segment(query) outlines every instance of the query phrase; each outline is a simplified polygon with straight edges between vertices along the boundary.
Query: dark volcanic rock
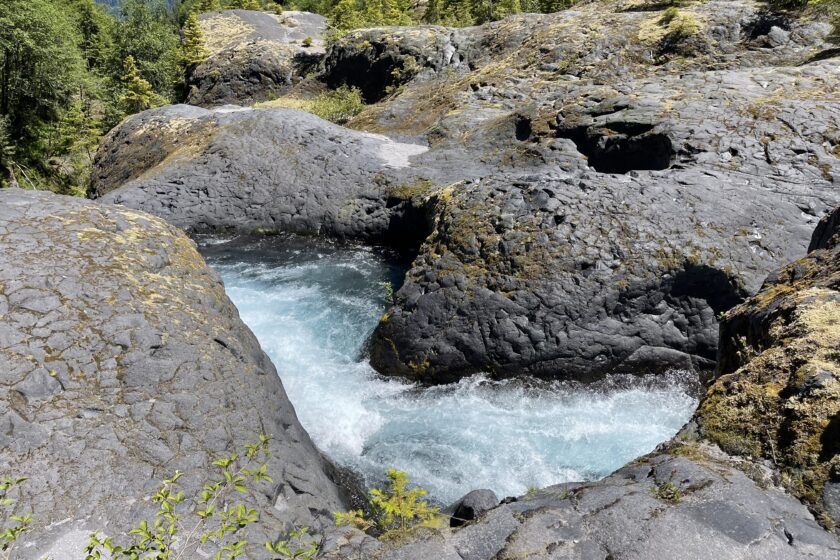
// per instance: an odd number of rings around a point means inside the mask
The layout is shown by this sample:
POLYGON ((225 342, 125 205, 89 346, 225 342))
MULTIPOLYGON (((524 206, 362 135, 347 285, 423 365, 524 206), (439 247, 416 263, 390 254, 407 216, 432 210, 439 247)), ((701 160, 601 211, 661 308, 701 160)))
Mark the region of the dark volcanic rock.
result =
MULTIPOLYGON (((412 542, 382 546, 365 554, 371 560, 426 560, 433 558, 472 560, 516 559, 547 560, 602 560, 612 558, 634 560, 743 560, 840 558, 840 541, 819 526, 805 506, 779 488, 756 483, 741 470, 746 465, 705 444, 672 443, 670 447, 628 465, 607 478, 596 482, 566 484, 550 487, 488 511, 476 521, 464 527, 418 535, 412 542)), ((342 554, 327 554, 326 558, 352 558, 347 546, 342 554)))
POLYGON ((152 519, 155 508, 145 499, 177 469, 185 473, 179 482, 191 497, 211 473, 210 462, 256 440, 262 432, 273 437, 267 464, 275 483, 259 483, 252 505, 261 511, 262 521, 251 536, 275 539, 292 524, 319 527, 321 518, 342 506, 339 491, 327 474, 331 470, 298 422, 274 368, 226 295, 219 277, 207 267, 190 240, 176 228, 146 214, 68 197, 10 189, 0 191, 0 461, 4 475, 28 476, 16 512, 34 514, 34 527, 15 551, 16 558, 79 559, 89 534, 98 529, 116 535, 141 519, 152 519))
POLYGON ((307 231, 399 245, 419 253, 392 308, 372 339, 372 361, 380 371, 438 383, 483 369, 501 377, 526 372, 544 376, 591 379, 613 371, 656 371, 671 367, 710 369, 717 350, 717 315, 756 292, 768 272, 803 253, 815 222, 840 201, 836 188, 840 151, 840 80, 825 41, 830 26, 815 20, 771 19, 750 1, 716 1, 681 7, 673 20, 643 2, 586 4, 554 15, 520 15, 480 27, 457 29, 430 26, 359 30, 332 44, 315 82, 361 86, 369 100, 382 99, 351 122, 352 127, 383 133, 429 150, 390 143, 289 111, 185 114, 195 109, 169 108, 136 115, 111 134, 97 157, 93 188, 107 200, 149 211, 190 229, 226 228, 307 231), (415 153, 395 166, 385 156, 415 153), (147 148, 160 135, 163 147, 147 148))
POLYGON ((729 184, 726 174, 692 169, 618 177, 595 174, 579 176, 501 178, 458 185, 443 194, 434 230, 407 274, 405 283, 396 296, 396 305, 381 322, 372 342, 372 363, 381 371, 437 380, 451 379, 466 371, 490 371, 502 377, 524 371, 541 376, 567 376, 588 379, 615 371, 659 371, 668 367, 711 369, 716 351, 717 315, 757 290, 773 262, 789 260, 805 249, 808 228, 796 203, 769 194, 760 181, 743 177, 741 184, 729 184), (751 227, 743 227, 747 215, 751 227))
POLYGON ((836 516, 840 506, 834 484, 840 481, 840 311, 840 242, 827 231, 838 224, 839 208, 816 229, 810 254, 773 273, 757 295, 728 313, 721 325, 721 342, 717 373, 719 377, 700 406, 698 416, 702 433, 729 452, 766 458, 785 471, 786 480, 792 491, 806 499, 818 510, 836 516))
POLYGON ((445 509, 443 513, 451 516, 450 521, 450 527, 457 527, 465 524, 466 522, 474 520, 486 511, 496 507, 499 503, 499 499, 493 491, 488 489, 479 489, 470 492, 445 509))
MULTIPOLYGON (((386 137, 344 129, 304 112, 286 109, 223 109, 212 111, 180 105, 148 111, 132 117, 109 135, 98 154, 93 189, 103 200, 144 209, 188 230, 278 230, 324 234, 370 240, 400 242, 396 237, 415 233, 405 232, 400 217, 425 220, 409 202, 411 196, 402 194, 416 178, 409 158, 428 150, 424 145, 397 143, 386 137), (154 159, 143 157, 150 142, 170 149, 154 159), (137 178, 116 190, 126 176, 137 178), (201 132, 194 135, 182 133, 187 129, 201 132)), ((421 223, 420 232, 426 231, 429 227, 421 223)))
POLYGON ((324 54, 323 34, 326 30, 326 20, 322 16, 305 12, 284 12, 280 15, 257 11, 237 10, 218 11, 201 14, 199 21, 210 54, 206 60, 196 68, 190 77, 188 103, 201 106, 211 106, 227 104, 247 104, 268 100, 283 94, 302 79, 303 75, 318 65, 324 54))

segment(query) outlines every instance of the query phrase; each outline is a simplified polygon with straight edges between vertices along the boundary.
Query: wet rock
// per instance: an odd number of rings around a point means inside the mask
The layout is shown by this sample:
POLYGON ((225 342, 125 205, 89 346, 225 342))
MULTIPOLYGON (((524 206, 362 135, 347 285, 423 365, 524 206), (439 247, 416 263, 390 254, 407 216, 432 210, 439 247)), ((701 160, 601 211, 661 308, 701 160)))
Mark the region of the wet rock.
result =
MULTIPOLYGON (((212 461, 243 448, 264 433, 272 437, 267 464, 274 483, 260 482, 247 504, 260 510, 262 521, 249 535, 257 542, 280 537, 290 526, 332 526, 331 512, 344 506, 341 492, 327 474, 332 471, 300 425, 275 370, 227 297, 218 275, 207 267, 192 243, 180 230, 145 213, 42 192, 3 189, 0 193, 0 452, 4 475, 28 476, 15 513, 33 513, 33 530, 22 537, 15 558, 79 559, 92 531, 118 535, 144 518, 152 521, 157 507, 146 499, 158 489, 159 481, 179 470, 185 474, 178 482, 189 497, 195 495, 213 472, 212 461)), ((202 551, 213 554, 209 544, 202 551)))

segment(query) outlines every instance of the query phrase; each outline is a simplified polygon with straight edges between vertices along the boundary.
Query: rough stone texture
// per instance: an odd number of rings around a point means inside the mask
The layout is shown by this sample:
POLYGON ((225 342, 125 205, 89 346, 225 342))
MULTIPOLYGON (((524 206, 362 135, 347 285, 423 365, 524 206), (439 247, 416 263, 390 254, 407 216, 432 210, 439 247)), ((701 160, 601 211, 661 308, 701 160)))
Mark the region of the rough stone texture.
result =
POLYGON ((597 2, 553 15, 520 15, 480 27, 459 29, 428 26, 362 30, 348 34, 330 48, 316 80, 332 88, 344 83, 361 87, 369 101, 378 100, 351 123, 353 128, 385 134, 419 148, 386 143, 291 112, 213 113, 184 117, 192 109, 170 108, 135 116, 113 132, 98 155, 94 189, 107 200, 150 211, 184 227, 302 230, 403 246, 419 254, 371 343, 372 362, 380 371, 440 383, 483 369, 499 376, 523 374, 592 379, 614 371, 655 371, 671 367, 711 369, 717 346, 717 315, 756 292, 767 273, 803 253, 815 223, 840 201, 836 188, 840 150, 840 82, 824 22, 768 14, 752 1, 716 1, 681 7, 677 18, 668 23, 660 6, 638 3, 597 2), (158 135, 179 137, 184 147, 168 151, 146 148, 158 135), (168 120, 200 132, 182 134, 157 131, 168 120), (403 154, 402 166, 385 166, 382 153, 403 154))
POLYGON ((34 530, 24 536, 15 558, 78 559, 90 533, 98 529, 114 535, 143 518, 151 519, 152 504, 145 500, 176 470, 183 471, 182 486, 191 496, 211 473, 210 462, 256 440, 261 433, 272 436, 268 469, 275 483, 259 483, 252 505, 262 510, 262 520, 253 537, 277 538, 291 523, 318 527, 323 518, 342 506, 341 494, 328 475, 331 470, 299 423, 274 368, 231 303, 217 274, 207 267, 192 242, 176 228, 146 214, 68 197, 10 189, 0 191, 0 469, 6 475, 28 476, 16 512, 34 514, 34 530))
POLYGON ((721 326, 721 344, 717 380, 701 404, 698 413, 702 433, 730 452, 770 459, 782 470, 790 489, 836 521, 840 506, 840 499, 833 485, 840 481, 840 304, 840 244, 836 236, 839 208, 821 222, 814 235, 811 252, 805 257, 774 272, 757 295, 728 313, 721 326))
POLYGON ((323 38, 326 28, 326 18, 312 13, 289 11, 278 15, 264 12, 241 10, 227 10, 219 12, 208 12, 201 15, 198 21, 210 54, 206 60, 196 68, 190 77, 188 103, 201 106, 214 106, 228 104, 248 104, 271 99, 284 93, 301 80, 304 74, 316 67, 325 53, 323 38), (312 41, 308 46, 303 43, 308 38, 312 41))
POLYGON ((479 489, 470 492, 443 510, 443 513, 451 516, 450 526, 454 527, 463 525, 465 522, 473 520, 486 511, 493 508, 499 504, 499 499, 493 491, 488 489, 479 489))
POLYGON ((149 211, 189 230, 277 230, 321 233, 381 242, 404 226, 395 216, 413 212, 414 207, 402 198, 398 186, 410 181, 409 156, 427 151, 425 146, 395 142, 384 136, 348 130, 303 112, 287 109, 222 109, 211 111, 178 104, 133 116, 111 134, 98 154, 95 192, 105 200, 149 211), (159 158, 141 161, 133 156, 147 153, 148 144, 161 145, 159 158), (112 192, 127 176, 137 178, 112 192), (183 135, 186 128, 202 131, 196 135, 183 135))
MULTIPOLYGON (((840 542, 817 524, 805 506, 763 478, 757 483, 743 472, 750 464, 728 457, 708 444, 672 442, 664 449, 627 466, 599 482, 566 484, 550 487, 490 510, 476 521, 460 528, 417 534, 409 544, 387 544, 367 549, 365 558, 381 560, 426 560, 433 558, 472 560, 542 559, 561 560, 606 560, 610 558, 632 560, 751 560, 840 559, 840 542)), ((347 547, 341 554, 328 547, 326 558, 355 558, 347 547)))

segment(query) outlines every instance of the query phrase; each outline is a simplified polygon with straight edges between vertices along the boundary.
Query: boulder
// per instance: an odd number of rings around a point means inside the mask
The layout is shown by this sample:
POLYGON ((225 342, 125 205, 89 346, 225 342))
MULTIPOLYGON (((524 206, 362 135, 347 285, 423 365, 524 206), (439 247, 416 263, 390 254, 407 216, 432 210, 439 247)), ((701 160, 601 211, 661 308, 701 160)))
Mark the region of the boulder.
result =
POLYGON ((420 244, 416 236, 428 230, 424 209, 411 203, 414 193, 425 194, 429 189, 418 177, 410 159, 428 150, 425 145, 392 141, 388 137, 345 129, 304 112, 288 109, 244 109, 231 107, 209 110, 179 104, 134 115, 109 134, 97 155, 92 193, 103 200, 146 210, 190 231, 216 231, 233 229, 243 231, 287 231, 324 234, 393 244, 420 244), (147 146, 155 146, 153 155, 147 146))
POLYGON ((93 192, 108 201, 146 210, 190 230, 223 229, 304 231, 396 246, 416 257, 391 309, 379 324, 371 342, 371 361, 380 372, 444 383, 481 370, 498 377, 523 374, 591 380, 613 372, 655 372, 674 367, 712 371, 717 350, 717 316, 757 292, 768 272, 803 254, 816 221, 837 204, 840 109, 836 96, 840 83, 832 58, 804 63, 825 50, 829 25, 807 18, 768 17, 751 2, 716 1, 679 8, 677 34, 661 9, 605 1, 550 15, 527 14, 464 30, 429 26, 358 30, 332 44, 314 80, 331 87, 347 84, 361 87, 372 104, 345 129, 290 110, 219 110, 200 114, 174 106, 133 116, 112 132, 97 155, 93 192), (771 49, 756 42, 776 28, 786 31, 790 40, 771 49))
POLYGON ((463 525, 467 522, 477 519, 484 512, 495 507, 499 504, 499 499, 493 491, 488 489, 479 489, 470 492, 442 511, 450 517, 450 527, 457 527, 463 525))
POLYGON ((641 459, 596 482, 566 484, 544 489, 489 510, 475 522, 452 530, 418 535, 408 544, 399 543, 380 548, 368 557, 380 560, 425 560, 429 558, 460 558, 464 560, 487 560, 509 558, 536 560, 619 558, 633 560, 672 560, 680 557, 695 560, 739 560, 840 558, 840 540, 822 528, 803 504, 777 487, 753 480, 741 470, 745 465, 706 444, 676 444, 641 459))
POLYGON ((829 235, 838 222, 840 207, 821 222, 814 235, 809 255, 772 273, 760 292, 728 313, 721 325, 721 341, 716 380, 697 412, 702 433, 729 452, 767 459, 783 472, 784 480, 793 492, 806 500, 817 510, 836 522, 839 503, 835 484, 840 481, 840 361, 837 350, 840 345, 840 245, 836 236, 829 235))
MULTIPOLYGON (((33 515, 33 530, 22 537, 15 550, 16 558, 81 559, 89 535, 97 530, 121 539, 124 531, 145 519, 152 521, 157 507, 147 499, 177 470, 184 473, 178 483, 186 493, 185 508, 216 469, 210 462, 243 450, 263 434, 272 437, 265 462, 274 482, 257 482, 247 505, 259 509, 261 521, 248 535, 261 547, 294 527, 331 525, 331 513, 343 507, 342 491, 333 482, 335 468, 321 456, 298 421, 276 371, 226 295, 220 277, 206 265, 193 244, 179 229, 145 213, 42 192, 0 189, 0 465, 5 476, 26 476, 14 513, 33 515)), ((213 554, 212 542, 195 554, 213 554)))
POLYGON ((306 12, 288 11, 281 14, 243 10, 226 10, 203 13, 198 19, 210 56, 190 74, 188 103, 200 106, 217 106, 227 104, 245 105, 272 99, 285 93, 318 65, 325 52, 323 37, 326 31, 326 19, 322 16, 306 12))

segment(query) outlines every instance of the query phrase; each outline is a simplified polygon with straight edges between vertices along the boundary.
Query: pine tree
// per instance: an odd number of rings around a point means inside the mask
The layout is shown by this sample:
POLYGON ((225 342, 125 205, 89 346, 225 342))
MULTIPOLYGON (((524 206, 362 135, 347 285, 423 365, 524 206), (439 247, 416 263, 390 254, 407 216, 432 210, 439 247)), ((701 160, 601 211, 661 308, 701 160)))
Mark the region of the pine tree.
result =
POLYGON ((133 114, 162 104, 161 98, 154 92, 150 83, 143 78, 140 74, 133 57, 129 55, 124 62, 122 81, 126 92, 120 98, 120 103, 123 109, 126 114, 133 114))
POLYGON ((217 11, 222 9, 220 0, 199 0, 195 5, 195 9, 200 13, 212 11, 217 11))
POLYGON ((181 46, 179 54, 179 62, 184 70, 185 77, 188 78, 195 68, 205 60, 209 56, 209 52, 204 43, 204 36, 198 23, 198 19, 194 11, 188 15, 184 25, 181 46))
POLYGON ((260 3, 256 0, 232 0, 228 2, 228 7, 235 9, 256 10, 260 10, 262 7, 260 3))
POLYGON ((333 7, 330 19, 332 27, 339 30, 349 30, 358 28, 363 25, 363 18, 358 6, 356 0, 339 0, 337 4, 333 7))
POLYGON ((385 24, 385 20, 383 17, 385 10, 382 0, 365 0, 364 21, 364 25, 372 27, 380 26, 385 24))
POLYGON ((0 116, 0 184, 8 173, 10 181, 14 176, 11 168, 12 160, 15 154, 15 145, 11 135, 9 120, 6 115, 0 116))

